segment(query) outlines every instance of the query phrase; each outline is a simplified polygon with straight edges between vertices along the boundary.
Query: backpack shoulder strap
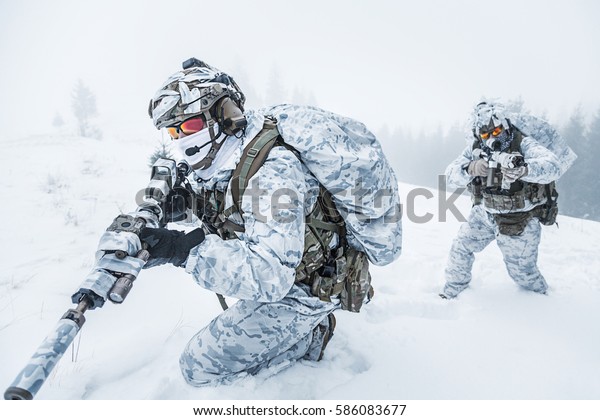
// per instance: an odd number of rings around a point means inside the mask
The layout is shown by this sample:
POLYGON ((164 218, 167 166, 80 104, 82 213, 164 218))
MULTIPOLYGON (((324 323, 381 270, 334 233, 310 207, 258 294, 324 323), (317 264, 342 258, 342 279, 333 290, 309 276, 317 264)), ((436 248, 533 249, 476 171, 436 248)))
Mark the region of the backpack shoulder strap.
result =
POLYGON ((265 122, 261 131, 250 142, 243 151, 240 161, 233 172, 231 182, 231 191, 234 204, 223 212, 226 218, 235 212, 242 214, 241 206, 242 198, 251 178, 255 175, 265 162, 271 150, 275 145, 280 135, 277 127, 276 122, 273 118, 265 117, 265 122))
POLYGON ((525 136, 517 127, 513 127, 514 132, 514 136, 509 148, 510 153, 511 152, 517 152, 521 153, 521 145, 522 141, 525 136))

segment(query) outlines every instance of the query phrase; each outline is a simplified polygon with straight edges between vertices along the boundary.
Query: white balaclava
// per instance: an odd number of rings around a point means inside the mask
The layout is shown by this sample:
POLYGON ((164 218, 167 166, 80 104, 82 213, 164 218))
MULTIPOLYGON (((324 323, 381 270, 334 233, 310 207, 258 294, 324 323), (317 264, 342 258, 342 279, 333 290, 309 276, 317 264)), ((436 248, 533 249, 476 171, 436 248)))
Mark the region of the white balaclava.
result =
MULTIPOLYGON (((222 133, 215 139, 211 141, 210 129, 207 127, 196 133, 174 140, 177 147, 186 161, 200 178, 206 180, 210 179, 218 169, 231 155, 238 147, 240 139, 234 136, 228 136, 222 133), (209 158, 209 153, 216 145, 215 155, 209 158)), ((214 127, 215 132, 219 132, 218 123, 214 127)))

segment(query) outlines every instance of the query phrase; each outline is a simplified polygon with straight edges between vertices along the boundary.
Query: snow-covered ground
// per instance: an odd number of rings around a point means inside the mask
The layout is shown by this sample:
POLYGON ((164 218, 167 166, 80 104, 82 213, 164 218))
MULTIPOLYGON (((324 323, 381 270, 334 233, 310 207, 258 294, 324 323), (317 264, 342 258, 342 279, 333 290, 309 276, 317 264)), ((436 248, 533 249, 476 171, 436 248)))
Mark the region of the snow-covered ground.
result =
MULTIPOLYGON (((338 326, 322 363, 299 362, 275 376, 248 377, 230 386, 198 389, 188 386, 180 375, 177 358, 190 337, 221 311, 216 296, 196 285, 187 273, 169 266, 143 271, 123 305, 106 304, 103 308, 86 313, 87 324, 37 395, 37 399, 346 399, 600 399, 600 256, 600 223, 559 216, 560 228, 544 227, 538 263, 551 288, 547 297, 520 290, 507 275, 499 251, 494 243, 477 257, 472 286, 457 299, 447 302, 436 296, 443 284, 443 272, 448 250, 460 223, 449 214, 447 222, 440 222, 435 199, 416 198, 416 215, 432 212, 435 220, 421 225, 404 218, 403 256, 391 266, 372 268, 376 297, 359 315, 338 311, 338 326)), ((147 159, 158 142, 134 135, 106 135, 103 141, 55 134, 0 142, 3 156, 0 219, 0 389, 7 387, 63 313, 72 306, 69 299, 91 267, 99 236, 117 214, 135 209, 134 196, 149 182, 147 159)), ((470 206, 468 197, 460 197, 457 205, 466 216, 470 206)), ((414 186, 400 184, 403 201, 414 186)))

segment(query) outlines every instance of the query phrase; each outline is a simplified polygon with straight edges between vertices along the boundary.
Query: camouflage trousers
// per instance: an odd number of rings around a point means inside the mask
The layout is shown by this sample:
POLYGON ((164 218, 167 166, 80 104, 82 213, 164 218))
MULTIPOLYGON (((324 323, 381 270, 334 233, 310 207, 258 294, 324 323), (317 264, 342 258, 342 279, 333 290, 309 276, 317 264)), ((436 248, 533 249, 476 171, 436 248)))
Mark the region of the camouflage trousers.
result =
POLYGON ((247 375, 253 375, 264 370, 273 375, 298 360, 318 360, 323 342, 323 329, 316 326, 328 327, 328 314, 338 307, 332 303, 324 302, 313 296, 301 285, 294 285, 288 294, 281 301, 271 302, 239 301, 214 319, 191 339, 180 358, 180 367, 186 381, 193 386, 200 386, 226 384, 247 375))
POLYGON ((539 221, 535 218, 530 219, 522 234, 517 236, 501 235, 493 215, 484 210, 481 204, 473 207, 467 222, 462 225, 452 245, 445 273, 446 281, 443 293, 448 297, 453 298, 467 288, 472 278, 471 272, 476 253, 481 251, 495 239, 503 255, 504 261, 510 276, 518 285, 528 290, 540 293, 547 292, 547 283, 537 267, 538 248, 541 234, 541 227, 539 221))

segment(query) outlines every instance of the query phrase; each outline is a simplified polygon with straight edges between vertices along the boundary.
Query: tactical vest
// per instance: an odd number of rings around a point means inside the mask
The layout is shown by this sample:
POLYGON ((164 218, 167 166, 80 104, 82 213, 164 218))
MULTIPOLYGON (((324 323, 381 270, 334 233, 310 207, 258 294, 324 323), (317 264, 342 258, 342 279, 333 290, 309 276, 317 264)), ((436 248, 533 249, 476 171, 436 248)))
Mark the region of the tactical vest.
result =
MULTIPOLYGON (((496 217, 498 224, 506 225, 511 220, 520 220, 519 227, 524 229, 524 225, 532 217, 537 217, 543 225, 552 225, 556 223, 556 217, 558 213, 557 199, 558 195, 554 181, 548 184, 531 183, 520 180, 513 182, 509 190, 501 189, 502 174, 499 173, 493 187, 487 187, 483 185, 485 181, 480 177, 475 177, 466 187, 471 193, 473 205, 484 203, 487 208, 503 211, 509 210, 512 216, 500 215, 496 217), (543 203, 526 212, 517 212, 524 208, 526 199, 535 204, 543 203)), ((518 128, 513 127, 514 137, 508 150, 509 153, 521 152, 521 145, 524 135, 518 128)), ((483 147, 479 139, 475 139, 472 146, 472 150, 483 147)), ((514 234, 515 230, 511 229, 508 234, 514 234)), ((516 234, 520 234, 521 229, 516 229, 516 234)))
MULTIPOLYGON (((344 220, 337 209, 329 191, 321 185, 318 197, 313 209, 305 218, 305 235, 303 256, 296 270, 296 282, 310 286, 312 294, 329 303, 332 296, 339 296, 342 309, 358 313, 365 299, 370 300, 374 293, 371 283, 367 255, 349 246, 346 240, 346 228, 344 220)), ((274 117, 265 117, 263 128, 244 150, 240 161, 233 172, 230 184, 232 203, 231 207, 225 208, 225 192, 217 191, 207 191, 199 208, 199 215, 210 231, 219 235, 223 240, 237 240, 238 234, 245 231, 243 222, 242 199, 250 180, 263 165, 273 147, 282 146, 293 152, 299 159, 299 154, 281 138, 274 117)))

